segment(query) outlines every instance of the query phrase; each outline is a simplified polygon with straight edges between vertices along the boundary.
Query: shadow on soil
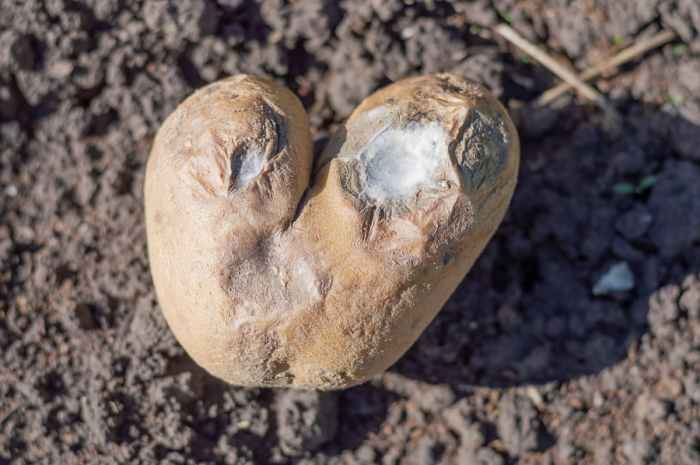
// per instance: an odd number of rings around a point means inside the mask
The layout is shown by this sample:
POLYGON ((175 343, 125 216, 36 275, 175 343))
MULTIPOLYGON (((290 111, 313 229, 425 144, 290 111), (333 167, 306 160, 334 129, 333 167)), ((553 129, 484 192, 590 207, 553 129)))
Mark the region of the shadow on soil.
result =
POLYGON ((647 312, 657 290, 668 284, 680 285, 685 276, 700 271, 700 248, 693 228, 699 226, 687 216, 700 209, 695 186, 700 172, 697 163, 689 161, 700 139, 700 127, 677 115, 672 107, 656 108, 629 104, 622 133, 612 136, 581 108, 572 106, 543 114, 524 113, 519 124, 523 146, 519 184, 503 225, 463 282, 419 340, 390 371, 424 382, 449 385, 457 392, 467 393, 469 386, 503 387, 566 381, 582 376, 596 374, 624 359, 629 350, 647 330, 647 312), (624 261, 636 281, 632 290, 594 295, 593 289, 611 267, 624 261))

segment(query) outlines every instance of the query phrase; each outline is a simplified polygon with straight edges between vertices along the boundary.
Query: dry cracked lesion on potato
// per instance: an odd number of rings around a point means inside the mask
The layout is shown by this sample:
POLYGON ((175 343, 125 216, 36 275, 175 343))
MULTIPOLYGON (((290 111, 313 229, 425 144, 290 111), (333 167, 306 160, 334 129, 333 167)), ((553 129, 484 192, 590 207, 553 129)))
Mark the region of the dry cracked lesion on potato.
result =
POLYGON ((280 153, 288 144, 287 135, 288 127, 285 119, 269 105, 263 102, 260 106, 260 113, 264 115, 261 121, 259 133, 260 138, 255 140, 252 144, 246 139, 247 144, 239 147, 230 156, 229 192, 241 190, 262 173, 266 164, 280 153))
MULTIPOLYGON (((398 265, 414 266, 422 262, 426 257, 434 255, 468 230, 473 222, 472 209, 468 198, 461 193, 457 176, 446 153, 436 154, 431 146, 429 159, 420 161, 406 157, 379 154, 374 156, 374 160, 354 160, 347 163, 348 168, 355 171, 354 186, 345 186, 354 197, 359 216, 360 236, 365 247, 375 251, 382 257, 398 265), (401 179, 404 169, 410 173, 401 179), (400 174, 394 178, 391 172, 400 174)), ((425 145, 432 146, 430 139, 425 137, 425 145)))
POLYGON ((453 154, 463 176, 464 190, 468 192, 480 189, 491 181, 495 181, 508 160, 510 140, 505 122, 507 115, 502 115, 493 107, 483 106, 483 102, 488 98, 483 88, 475 83, 457 79, 447 73, 435 76, 440 91, 436 92, 428 92, 421 88, 417 89, 413 97, 418 107, 432 109, 450 131, 449 153, 453 154))
MULTIPOLYGON (((373 132, 361 146, 346 146, 338 158, 347 162, 351 169, 351 175, 346 178, 347 190, 367 204, 386 210, 390 216, 394 213, 426 206, 415 203, 421 199, 439 198, 447 193, 459 181, 465 193, 476 191, 489 182, 495 180, 507 162, 509 140, 504 122, 496 115, 467 106, 463 97, 455 92, 472 92, 466 83, 445 83, 452 93, 432 94, 421 88, 415 90, 409 103, 399 109, 390 103, 368 110, 350 129, 365 126, 365 132, 373 132), (450 174, 451 166, 456 166, 462 180, 453 179, 450 174)), ((469 98, 478 98, 480 94, 469 94, 469 98)))
MULTIPOLYGON (((427 99, 439 108, 439 112, 429 105, 422 105, 423 111, 416 113, 410 108, 397 110, 389 105, 383 105, 367 112, 367 117, 374 121, 373 134, 364 136, 365 143, 351 142, 344 147, 337 159, 343 164, 341 177, 344 188, 354 199, 360 214, 361 236, 364 242, 384 250, 393 249, 392 259, 412 263, 425 256, 432 255, 467 232, 474 223, 476 213, 471 201, 471 194, 480 189, 493 189, 489 182, 495 180, 507 162, 508 146, 505 126, 496 119, 475 109, 467 109, 463 99, 451 95, 434 97, 422 95, 413 97, 424 104, 427 99)), ((366 123, 360 118, 358 126, 366 123)))
POLYGON ((354 161, 356 189, 358 197, 368 204, 385 207, 390 206, 396 209, 405 209, 409 204, 420 201, 422 197, 444 194, 450 187, 447 172, 449 165, 449 158, 445 132, 438 123, 421 124, 412 122, 400 128, 389 127, 382 130, 366 145, 354 161))
POLYGON ((450 160, 447 141, 449 136, 438 120, 427 115, 416 114, 389 102, 356 116, 354 120, 348 123, 347 131, 357 134, 351 141, 342 141, 335 157, 343 165, 341 177, 344 189, 365 206, 382 210, 385 216, 390 217, 425 207, 427 201, 441 197, 453 187, 454 181, 450 175, 450 160))
MULTIPOLYGON (((284 116, 262 98, 257 98, 255 102, 244 112, 239 115, 232 111, 228 112, 233 122, 228 122, 225 117, 213 122, 207 119, 206 126, 202 123, 201 130, 187 131, 191 135, 185 142, 185 160, 180 170, 182 180, 198 195, 227 196, 244 190, 253 183, 260 180, 270 162, 282 153, 288 144, 288 124, 284 116), (240 131, 242 125, 246 131, 240 131)), ((196 118, 191 123, 194 129, 199 129, 196 118)))
POLYGON ((487 183, 497 179, 499 173, 507 163, 509 142, 507 132, 504 123, 500 118, 496 118, 476 109, 471 109, 459 128, 451 149, 462 172, 465 190, 474 191, 481 189, 487 183))

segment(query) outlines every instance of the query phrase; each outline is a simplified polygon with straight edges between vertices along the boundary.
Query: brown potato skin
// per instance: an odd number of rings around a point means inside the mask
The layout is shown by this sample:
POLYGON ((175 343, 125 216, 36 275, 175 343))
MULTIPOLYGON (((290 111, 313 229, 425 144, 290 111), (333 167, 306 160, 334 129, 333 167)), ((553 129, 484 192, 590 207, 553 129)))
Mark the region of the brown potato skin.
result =
POLYGON ((165 122, 156 137, 147 168, 145 191, 147 233, 152 274, 161 307, 175 335, 194 360, 214 375, 236 385, 336 389, 356 385, 387 369, 411 346, 444 304, 484 248, 502 220, 516 184, 519 159, 518 135, 503 106, 482 87, 449 74, 410 78, 381 89, 361 103, 331 141, 313 168, 308 121, 300 103, 289 91, 269 81, 241 75, 207 86, 186 100, 165 122), (370 202, 356 188, 363 165, 352 158, 382 125, 395 127, 406 121, 439 123, 449 137, 450 161, 444 165, 445 190, 396 205, 370 202), (234 188, 232 160, 257 143, 266 149, 270 160, 260 175, 238 190, 234 188))
POLYGON ((261 238, 271 237, 291 221, 309 179, 312 156, 308 120, 300 102, 290 91, 274 82, 248 76, 236 76, 204 87, 184 101, 165 121, 158 132, 148 161, 145 184, 145 209, 150 266, 159 302, 174 334, 194 360, 213 374, 237 384, 254 385, 260 382, 259 375, 246 367, 265 355, 251 343, 237 354, 232 348, 246 342, 245 327, 232 331, 231 322, 235 315, 230 294, 222 284, 224 261, 255 256, 261 238), (266 169, 267 173, 239 191, 230 192, 228 168, 232 152, 242 144, 270 145, 273 134, 267 134, 265 123, 270 107, 286 121, 286 144, 266 169))

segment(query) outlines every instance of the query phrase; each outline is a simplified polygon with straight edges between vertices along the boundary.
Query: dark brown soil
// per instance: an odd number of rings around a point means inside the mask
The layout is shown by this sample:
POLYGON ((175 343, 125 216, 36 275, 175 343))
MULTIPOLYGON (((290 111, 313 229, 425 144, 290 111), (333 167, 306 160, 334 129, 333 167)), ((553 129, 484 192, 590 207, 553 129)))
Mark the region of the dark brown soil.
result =
POLYGON ((700 23, 700 4, 695 0, 505 0, 499 1, 287 0, 3 0, 0 9, 0 464, 481 464, 648 464, 693 465, 700 463, 700 23), (230 387, 215 380, 192 363, 170 333, 156 304, 146 259, 142 199, 144 166, 153 134, 166 115, 196 86, 243 71, 275 77, 297 91, 310 113, 318 149, 329 133, 373 89, 403 76, 444 70, 456 72, 485 84, 513 109, 523 140, 521 181, 505 223, 449 303, 409 353, 388 373, 361 387, 330 394, 230 387), (625 117, 621 133, 608 133, 597 110, 569 96, 543 110, 519 110, 556 82, 548 72, 487 33, 487 26, 506 20, 522 34, 580 69, 662 28, 674 28, 681 37, 597 83, 625 117), (610 269, 622 263, 623 279, 610 281, 610 269))

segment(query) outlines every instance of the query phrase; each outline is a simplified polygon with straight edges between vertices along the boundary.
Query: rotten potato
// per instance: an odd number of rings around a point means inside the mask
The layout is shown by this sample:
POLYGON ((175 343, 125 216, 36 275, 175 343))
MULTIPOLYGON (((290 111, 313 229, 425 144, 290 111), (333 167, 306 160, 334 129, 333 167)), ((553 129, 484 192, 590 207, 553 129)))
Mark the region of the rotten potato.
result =
POLYGON ((481 86, 448 73, 407 79, 385 87, 364 100, 334 135, 321 156, 314 159, 307 116, 300 102, 288 89, 268 80, 242 74, 208 85, 185 100, 165 121, 156 137, 148 163, 145 186, 145 205, 150 265, 159 303, 174 334, 191 357, 213 375, 236 385, 336 389, 356 385, 387 369, 414 343, 464 277, 501 222, 515 188, 519 162, 519 144, 516 130, 503 106, 481 86))

